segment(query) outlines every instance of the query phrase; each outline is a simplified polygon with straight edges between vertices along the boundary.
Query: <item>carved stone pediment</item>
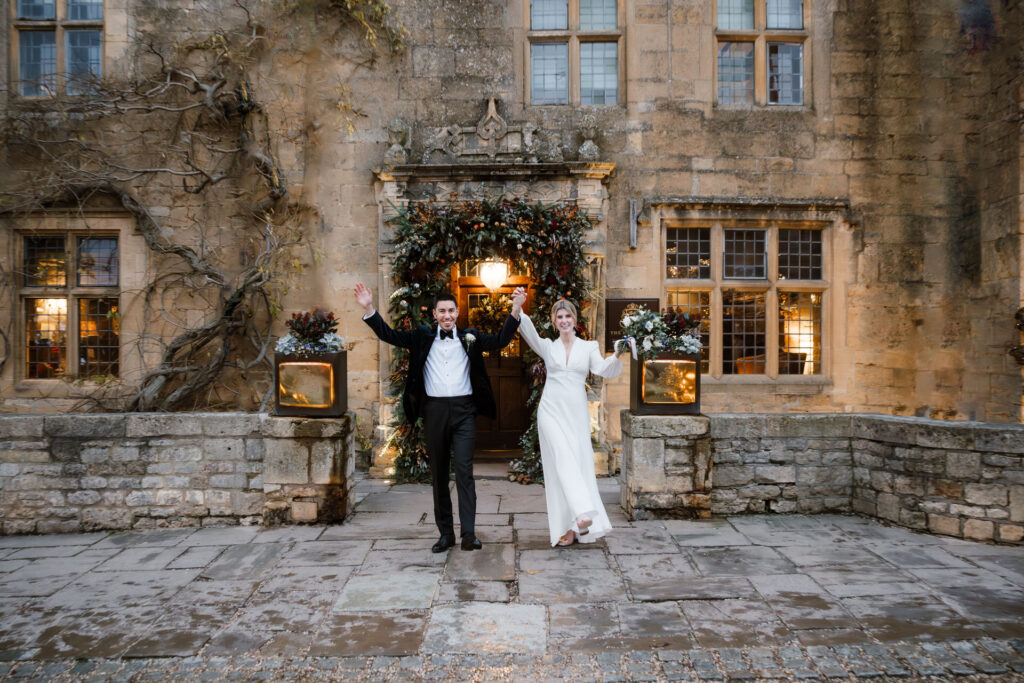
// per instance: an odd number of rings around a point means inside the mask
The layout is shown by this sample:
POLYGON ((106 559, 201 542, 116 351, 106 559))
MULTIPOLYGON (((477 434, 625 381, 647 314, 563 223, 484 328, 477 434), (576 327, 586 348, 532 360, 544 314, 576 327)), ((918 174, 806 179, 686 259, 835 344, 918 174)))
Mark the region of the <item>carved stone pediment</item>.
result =
POLYGON ((427 141, 422 156, 422 164, 489 163, 498 162, 529 163, 560 160, 554 158, 545 142, 547 136, 531 123, 527 122, 509 124, 498 114, 496 100, 492 96, 488 101, 486 113, 475 125, 449 125, 437 128, 427 141))

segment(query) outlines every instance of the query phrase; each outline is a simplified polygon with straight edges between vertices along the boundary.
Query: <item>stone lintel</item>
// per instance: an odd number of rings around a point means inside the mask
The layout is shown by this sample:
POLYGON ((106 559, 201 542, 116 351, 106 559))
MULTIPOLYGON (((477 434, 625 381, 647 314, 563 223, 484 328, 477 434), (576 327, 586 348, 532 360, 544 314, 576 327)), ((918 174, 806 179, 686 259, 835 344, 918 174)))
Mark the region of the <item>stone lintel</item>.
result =
POLYGON ((516 179, 558 178, 579 177, 607 180, 614 170, 615 166, 614 162, 595 162, 578 161, 574 162, 541 162, 537 163, 519 162, 492 162, 449 164, 409 164, 397 166, 377 172, 378 179, 384 182, 442 182, 491 179, 495 180, 516 179))

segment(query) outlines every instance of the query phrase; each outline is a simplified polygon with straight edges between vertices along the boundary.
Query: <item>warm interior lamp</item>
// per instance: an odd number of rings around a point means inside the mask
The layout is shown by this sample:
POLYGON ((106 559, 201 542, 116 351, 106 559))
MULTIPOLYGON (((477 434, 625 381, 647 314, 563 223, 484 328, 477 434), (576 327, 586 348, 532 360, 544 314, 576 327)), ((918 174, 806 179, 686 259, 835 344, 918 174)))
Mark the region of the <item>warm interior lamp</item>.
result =
POLYGON ((489 290, 494 291, 498 290, 504 283, 508 276, 508 264, 500 260, 493 259, 482 262, 479 269, 481 279, 483 283, 489 290))

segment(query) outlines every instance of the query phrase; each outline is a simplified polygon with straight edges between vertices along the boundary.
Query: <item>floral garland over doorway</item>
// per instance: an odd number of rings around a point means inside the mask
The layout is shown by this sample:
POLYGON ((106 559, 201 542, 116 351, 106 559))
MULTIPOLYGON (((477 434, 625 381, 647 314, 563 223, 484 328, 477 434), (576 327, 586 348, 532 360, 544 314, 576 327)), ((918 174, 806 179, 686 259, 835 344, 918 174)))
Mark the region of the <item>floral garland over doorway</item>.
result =
MULTIPOLYGON (((387 304, 393 329, 411 329, 420 325, 432 326, 430 307, 436 294, 448 288, 460 262, 497 257, 529 273, 531 282, 528 308, 541 334, 553 334, 547 312, 555 300, 564 297, 576 304, 582 315, 591 300, 590 283, 586 275, 587 266, 583 253, 584 233, 592 224, 575 205, 568 203, 546 206, 521 199, 440 203, 433 201, 407 206, 391 221, 397 225, 392 274, 396 289, 387 304)), ((523 456, 512 461, 510 478, 526 483, 542 480, 536 416, 544 375, 538 358, 526 348, 523 356, 534 377, 529 400, 530 424, 521 441, 523 456)), ((396 450, 395 475, 398 480, 429 480, 429 468, 423 444, 420 424, 408 426, 398 401, 390 446, 396 450)), ((394 348, 390 381, 394 395, 402 395, 408 361, 405 350, 394 348)))

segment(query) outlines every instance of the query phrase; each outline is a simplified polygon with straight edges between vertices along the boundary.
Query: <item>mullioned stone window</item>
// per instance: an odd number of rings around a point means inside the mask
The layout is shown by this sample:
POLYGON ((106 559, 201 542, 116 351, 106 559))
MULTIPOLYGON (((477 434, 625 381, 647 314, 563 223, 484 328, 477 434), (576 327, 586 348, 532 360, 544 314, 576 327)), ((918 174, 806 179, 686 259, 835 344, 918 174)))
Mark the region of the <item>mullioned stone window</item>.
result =
POLYGON ((801 106, 808 103, 806 88, 809 74, 807 48, 809 44, 810 0, 716 0, 716 101, 719 106, 745 107, 756 106, 801 106))
POLYGON ((60 94, 77 95, 88 91, 90 85, 103 74, 103 27, 104 11, 103 0, 11 0, 12 24, 11 40, 14 63, 12 71, 17 82, 16 92, 25 97, 52 97, 60 94))
POLYGON ((771 379, 798 376, 819 376, 823 375, 824 315, 828 289, 825 255, 828 231, 822 223, 752 222, 708 221, 667 221, 665 225, 665 306, 702 315, 703 372, 715 378, 739 375, 755 375, 771 379))
POLYGON ((620 68, 622 48, 620 10, 618 0, 529 0, 528 7, 528 100, 533 105, 616 105, 620 100, 620 68))
POLYGON ((50 379, 68 376, 86 379, 118 377, 120 362, 119 240, 117 235, 44 232, 21 235, 21 295, 24 330, 24 379, 50 379))

